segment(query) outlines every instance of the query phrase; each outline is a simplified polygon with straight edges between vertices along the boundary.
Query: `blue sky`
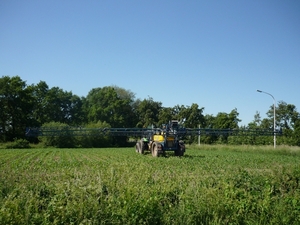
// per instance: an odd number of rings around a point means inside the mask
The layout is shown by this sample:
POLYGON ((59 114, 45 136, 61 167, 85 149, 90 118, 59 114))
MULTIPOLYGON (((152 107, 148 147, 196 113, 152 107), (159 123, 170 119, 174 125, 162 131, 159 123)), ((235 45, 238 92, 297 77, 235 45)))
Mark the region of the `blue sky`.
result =
POLYGON ((18 75, 29 85, 44 81, 51 87, 58 87, 79 96, 86 96, 92 88, 114 85, 130 90, 140 99, 151 97, 156 101, 162 102, 163 106, 170 107, 181 105, 189 106, 195 103, 204 108, 204 114, 216 115, 219 111, 228 113, 236 107, 242 121, 239 125, 246 125, 253 120, 256 111, 260 112, 262 118, 266 118, 266 114, 274 100, 268 95, 255 91, 259 89, 272 94, 276 100, 294 104, 300 112, 300 1, 296 0, 279 1, 275 0, 214 0, 206 1, 194 0, 152 1, 134 0, 123 1, 111 0, 92 0, 88 1, 70 0, 57 1, 41 0, 10 0, 0 2, 0 76, 8 75, 13 76, 18 75))

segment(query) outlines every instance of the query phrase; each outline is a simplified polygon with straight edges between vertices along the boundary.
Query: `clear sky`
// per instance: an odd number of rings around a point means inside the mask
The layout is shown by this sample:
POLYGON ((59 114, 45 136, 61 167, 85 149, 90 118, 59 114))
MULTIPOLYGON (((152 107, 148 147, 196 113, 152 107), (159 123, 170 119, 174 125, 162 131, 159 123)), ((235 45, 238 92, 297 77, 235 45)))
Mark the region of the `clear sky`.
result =
POLYGON ((130 90, 140 99, 151 97, 156 101, 162 102, 165 107, 180 105, 190 106, 195 103, 204 108, 204 114, 216 115, 219 111, 228 113, 236 107, 242 121, 239 125, 246 125, 253 120, 256 111, 260 112, 261 118, 266 118, 266 114, 274 100, 268 95, 255 91, 259 89, 272 94, 276 100, 294 104, 300 112, 300 0, 150 0, 58 0, 0 0, 0 76, 8 75, 13 76, 18 75, 29 85, 44 81, 51 87, 58 87, 79 96, 86 96, 92 88, 114 85, 130 90))

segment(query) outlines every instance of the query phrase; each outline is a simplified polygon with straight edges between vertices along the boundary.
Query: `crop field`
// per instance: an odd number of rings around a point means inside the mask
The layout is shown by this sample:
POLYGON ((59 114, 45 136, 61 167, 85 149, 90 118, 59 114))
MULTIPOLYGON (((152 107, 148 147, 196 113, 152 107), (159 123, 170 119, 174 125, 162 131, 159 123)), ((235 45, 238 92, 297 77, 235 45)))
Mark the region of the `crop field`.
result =
POLYGON ((149 154, 143 155, 137 154, 133 148, 77 149, 41 149, 12 150, 0 149, 0 224, 300 224, 300 148, 278 147, 275 151, 272 147, 233 146, 189 146, 184 157, 176 157, 171 153, 164 157, 154 158, 149 154))

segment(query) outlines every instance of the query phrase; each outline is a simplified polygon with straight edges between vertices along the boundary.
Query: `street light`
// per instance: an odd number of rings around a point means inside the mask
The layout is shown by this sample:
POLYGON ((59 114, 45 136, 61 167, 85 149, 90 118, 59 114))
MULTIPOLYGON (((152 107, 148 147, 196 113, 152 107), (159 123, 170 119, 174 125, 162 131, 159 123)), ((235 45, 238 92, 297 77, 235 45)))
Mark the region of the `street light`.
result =
POLYGON ((271 96, 272 97, 274 101, 274 106, 273 104, 274 110, 273 108, 274 114, 274 148, 276 148, 276 120, 275 115, 276 115, 275 111, 276 101, 274 97, 269 93, 259 90, 257 90, 257 92, 264 93, 271 96))

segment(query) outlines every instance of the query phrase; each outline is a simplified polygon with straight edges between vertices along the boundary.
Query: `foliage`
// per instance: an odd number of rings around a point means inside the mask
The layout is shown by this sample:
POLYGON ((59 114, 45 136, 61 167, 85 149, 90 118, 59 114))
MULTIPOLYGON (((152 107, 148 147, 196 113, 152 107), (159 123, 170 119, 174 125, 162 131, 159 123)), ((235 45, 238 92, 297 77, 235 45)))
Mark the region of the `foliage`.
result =
POLYGON ((144 99, 143 101, 138 101, 136 108, 136 110, 138 117, 138 122, 136 126, 139 127, 143 127, 145 128, 153 125, 156 127, 160 126, 162 124, 158 124, 159 118, 159 113, 162 109, 162 104, 163 103, 154 101, 153 99, 149 97, 148 99, 144 99))
POLYGON ((108 123, 99 121, 96 123, 90 123, 83 127, 87 130, 84 134, 79 136, 73 135, 73 129, 81 129, 74 127, 66 125, 68 124, 53 122, 44 124, 43 127, 44 129, 48 129, 53 131, 53 135, 45 136, 40 138, 45 147, 68 148, 76 148, 80 147, 91 148, 110 147, 114 143, 118 143, 118 139, 113 141, 111 136, 104 136, 99 133, 98 129, 109 128, 110 126, 108 123), (58 136, 58 132, 63 134, 58 136))
POLYGON ((174 109, 170 107, 162 107, 160 111, 159 109, 158 120, 158 124, 160 125, 165 124, 173 119, 177 119, 179 117, 175 116, 174 109))
POLYGON ((266 147, 238 146, 233 147, 205 145, 198 148, 190 146, 185 157, 180 158, 169 155, 165 158, 154 158, 149 155, 136 154, 133 148, 127 149, 58 149, 10 150, 1 150, 0 159, 0 224, 284 224, 298 224, 300 217, 300 206, 299 181, 300 177, 299 162, 300 152, 299 148, 283 148, 275 150, 266 147))
POLYGON ((300 146, 300 120, 298 120, 295 124, 295 129, 293 133, 293 139, 294 143, 292 144, 299 146, 300 146))
POLYGON ((0 138, 4 141, 12 141, 16 138, 22 138, 26 124, 30 124, 32 119, 31 114, 33 108, 34 100, 31 95, 31 88, 27 87, 25 82, 21 80, 20 76, 11 77, 5 76, 0 79, 0 134, 0 138))
POLYGON ((113 127, 132 127, 135 120, 135 116, 133 110, 131 106, 133 100, 129 98, 122 92, 122 96, 119 88, 118 92, 112 87, 104 87, 102 88, 95 88, 91 90, 85 100, 84 105, 84 110, 86 113, 89 122, 94 122, 101 121, 105 122, 109 124, 113 127))
MULTIPOLYGON (((113 138, 95 137, 75 137, 52 137, 39 139, 31 137, 25 137, 25 133, 26 127, 41 127, 53 123, 64 124, 59 129, 65 129, 64 132, 68 133, 68 126, 84 127, 93 124, 100 126, 103 124, 108 127, 118 128, 135 127, 160 127, 173 119, 177 119, 187 128, 197 128, 228 129, 274 129, 273 116, 273 105, 267 113, 267 118, 261 118, 258 111, 254 116, 254 120, 247 125, 239 127, 240 120, 238 110, 234 109, 229 112, 220 112, 215 115, 204 115, 204 108, 195 103, 190 106, 176 105, 173 107, 163 107, 162 103, 150 97, 146 99, 135 99, 135 94, 129 90, 116 86, 109 86, 93 88, 86 97, 80 97, 57 87, 49 88, 45 81, 41 81, 35 85, 28 85, 18 76, 11 77, 7 76, 3 76, 0 80, 0 142, 12 142, 15 138, 20 139, 26 139, 33 143, 37 143, 41 140, 46 140, 46 145, 66 147, 95 146, 126 146, 128 137, 113 138)), ((300 126, 300 114, 297 110, 295 105, 287 103, 283 101, 279 101, 276 107, 276 129, 282 129, 283 135, 277 138, 278 144, 287 145, 295 145, 300 146, 299 128, 300 126)), ((203 135, 201 137, 201 142, 208 144, 242 144, 265 145, 272 144, 272 137, 265 136, 254 137, 246 136, 234 137, 226 135, 203 135)), ((193 143, 197 142, 198 137, 193 136, 189 137, 185 137, 187 143, 193 143)))
POLYGON ((198 128, 199 124, 202 128, 204 125, 204 119, 203 112, 204 108, 199 108, 198 104, 193 103, 189 108, 189 106, 185 107, 186 106, 177 107, 180 109, 178 113, 178 120, 183 121, 184 126, 190 128, 198 128))
POLYGON ((108 123, 99 121, 96 123, 90 123, 85 126, 85 128, 90 129, 91 129, 87 135, 76 137, 77 141, 79 147, 90 148, 94 148, 107 147, 111 146, 112 140, 113 139, 109 136, 107 136, 99 135, 97 132, 97 128, 101 129, 102 128, 110 128, 110 126, 108 123))
MULTIPOLYGON (((297 121, 299 120, 300 116, 300 115, 296 110, 296 106, 291 104, 287 104, 287 103, 283 101, 279 101, 277 107, 275 107, 276 115, 276 126, 278 126, 284 129, 293 129, 296 122, 297 121)), ((267 113, 269 117, 273 122, 274 119, 274 108, 272 107, 270 107, 270 109, 267 113)))
MULTIPOLYGON (((77 96, 72 94, 72 92, 67 92, 57 87, 53 87, 47 91, 42 102, 42 106, 37 108, 42 110, 37 118, 40 118, 39 123, 41 125, 45 123, 54 122, 52 121, 63 123, 70 125, 77 125, 81 123, 83 119, 81 113, 82 115, 81 108, 82 104, 81 99, 77 96)), ((35 113, 39 111, 36 109, 35 113)))
POLYGON ((6 143, 5 148, 8 149, 23 149, 30 148, 30 145, 28 140, 20 139, 15 139, 14 142, 12 142, 6 143))
POLYGON ((66 124, 58 122, 51 122, 43 125, 43 129, 44 128, 50 129, 54 131, 53 135, 45 136, 41 138, 43 141, 43 142, 46 147, 51 146, 59 148, 72 148, 76 147, 76 137, 71 134, 70 131, 70 127, 66 124), (55 132, 61 132, 64 134, 62 135, 58 136, 55 132))
POLYGON ((233 129, 238 128, 238 122, 242 121, 238 118, 239 112, 238 114, 237 109, 233 109, 229 114, 222 112, 217 114, 217 115, 214 120, 212 125, 213 128, 228 129, 233 129))

